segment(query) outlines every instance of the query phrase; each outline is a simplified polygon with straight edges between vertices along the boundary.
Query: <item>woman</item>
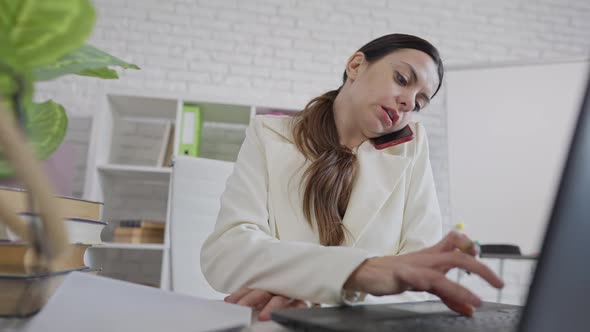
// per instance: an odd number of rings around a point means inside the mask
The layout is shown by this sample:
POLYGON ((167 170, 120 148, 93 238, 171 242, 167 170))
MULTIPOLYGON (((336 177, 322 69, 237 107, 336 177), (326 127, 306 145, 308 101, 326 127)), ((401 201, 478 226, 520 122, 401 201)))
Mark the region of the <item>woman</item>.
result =
POLYGON ((421 111, 436 94, 442 82, 443 66, 437 50, 425 40, 410 35, 392 34, 373 40, 354 53, 347 62, 341 87, 312 100, 301 113, 294 117, 256 116, 248 130, 232 175, 228 180, 215 229, 202 247, 201 266, 206 279, 218 291, 232 293, 225 301, 250 306, 260 310, 259 320, 268 319, 271 311, 278 308, 303 306, 307 303, 338 304, 363 300, 367 294, 379 296, 399 294, 408 290, 429 292, 441 298, 451 309, 469 316, 482 301, 465 288, 447 279, 444 275, 452 268, 459 267, 476 273, 496 287, 503 287, 502 281, 490 270, 474 258, 475 248, 466 236, 453 232, 441 240, 441 219, 428 154, 428 145, 424 126, 411 122, 413 112, 421 111), (384 145, 377 144, 376 138, 403 130, 407 125, 413 134, 384 145))

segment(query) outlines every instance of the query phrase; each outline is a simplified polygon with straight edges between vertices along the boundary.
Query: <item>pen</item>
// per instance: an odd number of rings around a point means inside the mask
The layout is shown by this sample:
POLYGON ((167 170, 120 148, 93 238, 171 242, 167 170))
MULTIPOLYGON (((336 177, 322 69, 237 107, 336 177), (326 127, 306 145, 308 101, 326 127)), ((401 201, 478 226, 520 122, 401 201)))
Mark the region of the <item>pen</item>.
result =
MULTIPOLYGON (((481 247, 479 242, 477 241, 473 241, 465 247, 458 249, 461 251, 469 254, 470 250, 472 247, 474 248, 476 253, 475 258, 479 257, 481 253, 481 247)), ((455 231, 463 233, 462 232, 465 227, 465 224, 463 223, 457 223, 454 228, 455 231)), ((461 270, 464 272, 468 275, 472 274, 470 273, 472 272, 465 270, 461 270)))

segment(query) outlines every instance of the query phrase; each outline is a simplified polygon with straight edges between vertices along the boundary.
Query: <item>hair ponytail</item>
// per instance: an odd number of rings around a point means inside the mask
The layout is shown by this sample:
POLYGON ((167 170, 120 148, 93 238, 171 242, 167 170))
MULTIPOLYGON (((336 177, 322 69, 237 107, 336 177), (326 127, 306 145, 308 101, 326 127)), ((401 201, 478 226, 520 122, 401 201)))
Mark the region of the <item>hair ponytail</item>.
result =
POLYGON ((333 90, 311 100, 302 112, 297 115, 298 120, 293 129, 295 143, 297 147, 311 163, 304 173, 305 189, 303 199, 303 205, 304 215, 313 227, 312 221, 314 216, 321 244, 328 246, 340 245, 344 240, 346 231, 342 222, 351 194, 354 176, 356 172, 356 157, 351 150, 340 144, 333 112, 333 103, 340 90, 333 90))

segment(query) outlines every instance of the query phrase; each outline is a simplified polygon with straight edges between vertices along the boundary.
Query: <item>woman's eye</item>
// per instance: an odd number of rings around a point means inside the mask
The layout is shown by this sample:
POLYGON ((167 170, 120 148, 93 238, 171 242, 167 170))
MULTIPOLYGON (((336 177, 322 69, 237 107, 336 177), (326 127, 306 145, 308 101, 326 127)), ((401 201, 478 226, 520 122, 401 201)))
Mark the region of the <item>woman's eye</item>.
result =
POLYGON ((396 80, 400 85, 405 86, 406 86, 408 82, 407 81, 403 75, 402 75, 398 72, 396 72, 395 76, 396 80))
POLYGON ((420 111, 422 107, 421 107, 417 102, 413 111, 418 112, 420 111))

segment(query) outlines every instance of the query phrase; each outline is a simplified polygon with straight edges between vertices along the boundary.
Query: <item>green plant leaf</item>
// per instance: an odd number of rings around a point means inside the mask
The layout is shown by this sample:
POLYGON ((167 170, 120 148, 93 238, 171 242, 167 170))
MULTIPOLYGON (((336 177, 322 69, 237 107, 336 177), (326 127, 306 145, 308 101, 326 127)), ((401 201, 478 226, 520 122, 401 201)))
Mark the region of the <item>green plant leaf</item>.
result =
POLYGON ((65 137, 67 129, 68 121, 67 115, 62 105, 50 100, 40 103, 33 103, 31 107, 27 109, 28 121, 26 127, 29 139, 35 147, 39 159, 44 160, 57 149, 65 137))
POLYGON ((74 74, 110 79, 118 78, 117 72, 107 67, 111 66, 118 66, 127 69, 140 69, 136 65, 128 63, 88 44, 86 44, 78 49, 66 55, 52 63, 35 69, 35 79, 41 81, 50 80, 63 75, 74 74))
POLYGON ((0 59, 18 71, 30 69, 37 66, 53 62, 63 56, 80 47, 89 36, 95 23, 95 11, 89 0, 0 0, 0 59))
POLYGON ((15 93, 16 87, 14 81, 11 76, 7 73, 0 71, 0 96, 4 99, 10 96, 15 93))
POLYGON ((117 71, 112 69, 106 68, 100 68, 98 69, 91 69, 78 73, 78 75, 85 76, 93 77, 97 77, 105 79, 118 79, 119 77, 117 71))
MULTIPOLYGON (((25 129, 27 133, 30 143, 32 144, 37 156, 40 160, 44 160, 59 147, 66 135, 68 120, 66 112, 62 106, 50 100, 40 103, 27 103, 27 115, 28 121, 25 129)), ((0 178, 5 177, 13 176, 14 172, 3 157, 0 150, 0 178)))
POLYGON ((28 80, 32 77, 28 71, 17 72, 11 67, 3 63, 1 58, 0 60, 0 97, 7 99, 12 99, 15 94, 19 91, 19 86, 23 90, 29 89, 28 91, 20 91, 23 97, 25 93, 32 94, 32 85, 28 80))

